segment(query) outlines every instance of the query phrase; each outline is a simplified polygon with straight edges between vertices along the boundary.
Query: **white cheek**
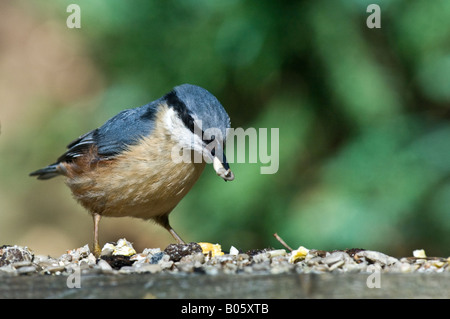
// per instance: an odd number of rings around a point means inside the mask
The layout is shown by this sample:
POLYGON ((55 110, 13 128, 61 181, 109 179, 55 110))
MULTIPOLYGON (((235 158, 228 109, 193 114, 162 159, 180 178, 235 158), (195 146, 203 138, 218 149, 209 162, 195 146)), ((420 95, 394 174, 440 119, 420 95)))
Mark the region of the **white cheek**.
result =
POLYGON ((165 112, 163 119, 164 125, 168 132, 170 132, 172 140, 176 142, 180 146, 184 148, 190 149, 202 153, 203 151, 203 143, 202 139, 198 136, 193 134, 184 124, 181 119, 177 116, 174 110, 169 107, 165 112))

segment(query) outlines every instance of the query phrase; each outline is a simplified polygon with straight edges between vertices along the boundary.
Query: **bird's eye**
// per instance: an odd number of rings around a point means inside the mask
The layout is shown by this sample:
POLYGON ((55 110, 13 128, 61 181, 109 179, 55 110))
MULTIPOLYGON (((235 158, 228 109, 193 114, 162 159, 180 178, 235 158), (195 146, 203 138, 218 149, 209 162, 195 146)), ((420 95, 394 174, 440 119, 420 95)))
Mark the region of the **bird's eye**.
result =
POLYGON ((207 144, 209 144, 215 140, 215 135, 212 135, 210 139, 203 139, 203 141, 207 144))

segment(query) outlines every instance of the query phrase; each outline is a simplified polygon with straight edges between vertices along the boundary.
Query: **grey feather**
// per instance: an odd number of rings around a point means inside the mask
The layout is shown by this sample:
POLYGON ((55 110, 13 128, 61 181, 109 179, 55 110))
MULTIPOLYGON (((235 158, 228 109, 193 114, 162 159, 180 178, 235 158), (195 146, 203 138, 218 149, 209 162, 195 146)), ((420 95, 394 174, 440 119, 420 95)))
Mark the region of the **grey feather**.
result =
POLYGON ((130 145, 137 143, 141 137, 149 135, 154 127, 154 121, 157 110, 157 105, 161 102, 158 100, 137 108, 124 110, 109 120, 102 126, 81 136, 77 139, 68 145, 68 151, 58 158, 58 162, 66 161, 70 161, 77 157, 81 156, 94 145, 97 149, 99 156, 105 158, 111 158, 124 151, 130 145))

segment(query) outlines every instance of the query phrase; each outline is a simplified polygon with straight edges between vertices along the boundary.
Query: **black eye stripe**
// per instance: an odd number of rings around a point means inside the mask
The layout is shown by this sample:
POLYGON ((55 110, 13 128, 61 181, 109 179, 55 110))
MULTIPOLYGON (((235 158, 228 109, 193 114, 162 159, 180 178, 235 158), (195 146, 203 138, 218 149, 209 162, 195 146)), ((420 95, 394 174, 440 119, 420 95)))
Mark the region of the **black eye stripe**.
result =
POLYGON ((183 122, 189 129, 193 134, 194 132, 194 121, 190 114, 186 114, 181 117, 181 118, 183 122))
POLYGON ((187 108, 184 102, 181 101, 173 90, 164 97, 169 107, 172 107, 179 115, 179 116, 185 125, 185 126, 189 128, 192 133, 194 133, 194 121, 187 108))
POLYGON ((201 132, 200 138, 207 144, 212 143, 215 139, 215 135, 212 135, 210 139, 204 139, 205 134, 204 131, 199 128, 195 129, 195 125, 194 120, 187 108, 184 102, 180 100, 175 92, 171 91, 164 97, 169 107, 173 108, 178 114, 180 118, 186 126, 193 133, 201 132))

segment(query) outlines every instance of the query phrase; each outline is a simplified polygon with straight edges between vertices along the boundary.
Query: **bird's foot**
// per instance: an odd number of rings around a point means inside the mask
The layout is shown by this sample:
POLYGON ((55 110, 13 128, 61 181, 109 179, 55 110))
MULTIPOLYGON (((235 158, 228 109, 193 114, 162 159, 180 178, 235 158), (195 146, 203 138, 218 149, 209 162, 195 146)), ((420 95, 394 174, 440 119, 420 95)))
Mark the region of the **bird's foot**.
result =
POLYGON ((98 243, 94 243, 94 246, 93 253, 96 258, 100 258, 102 249, 101 248, 99 244, 98 243))

